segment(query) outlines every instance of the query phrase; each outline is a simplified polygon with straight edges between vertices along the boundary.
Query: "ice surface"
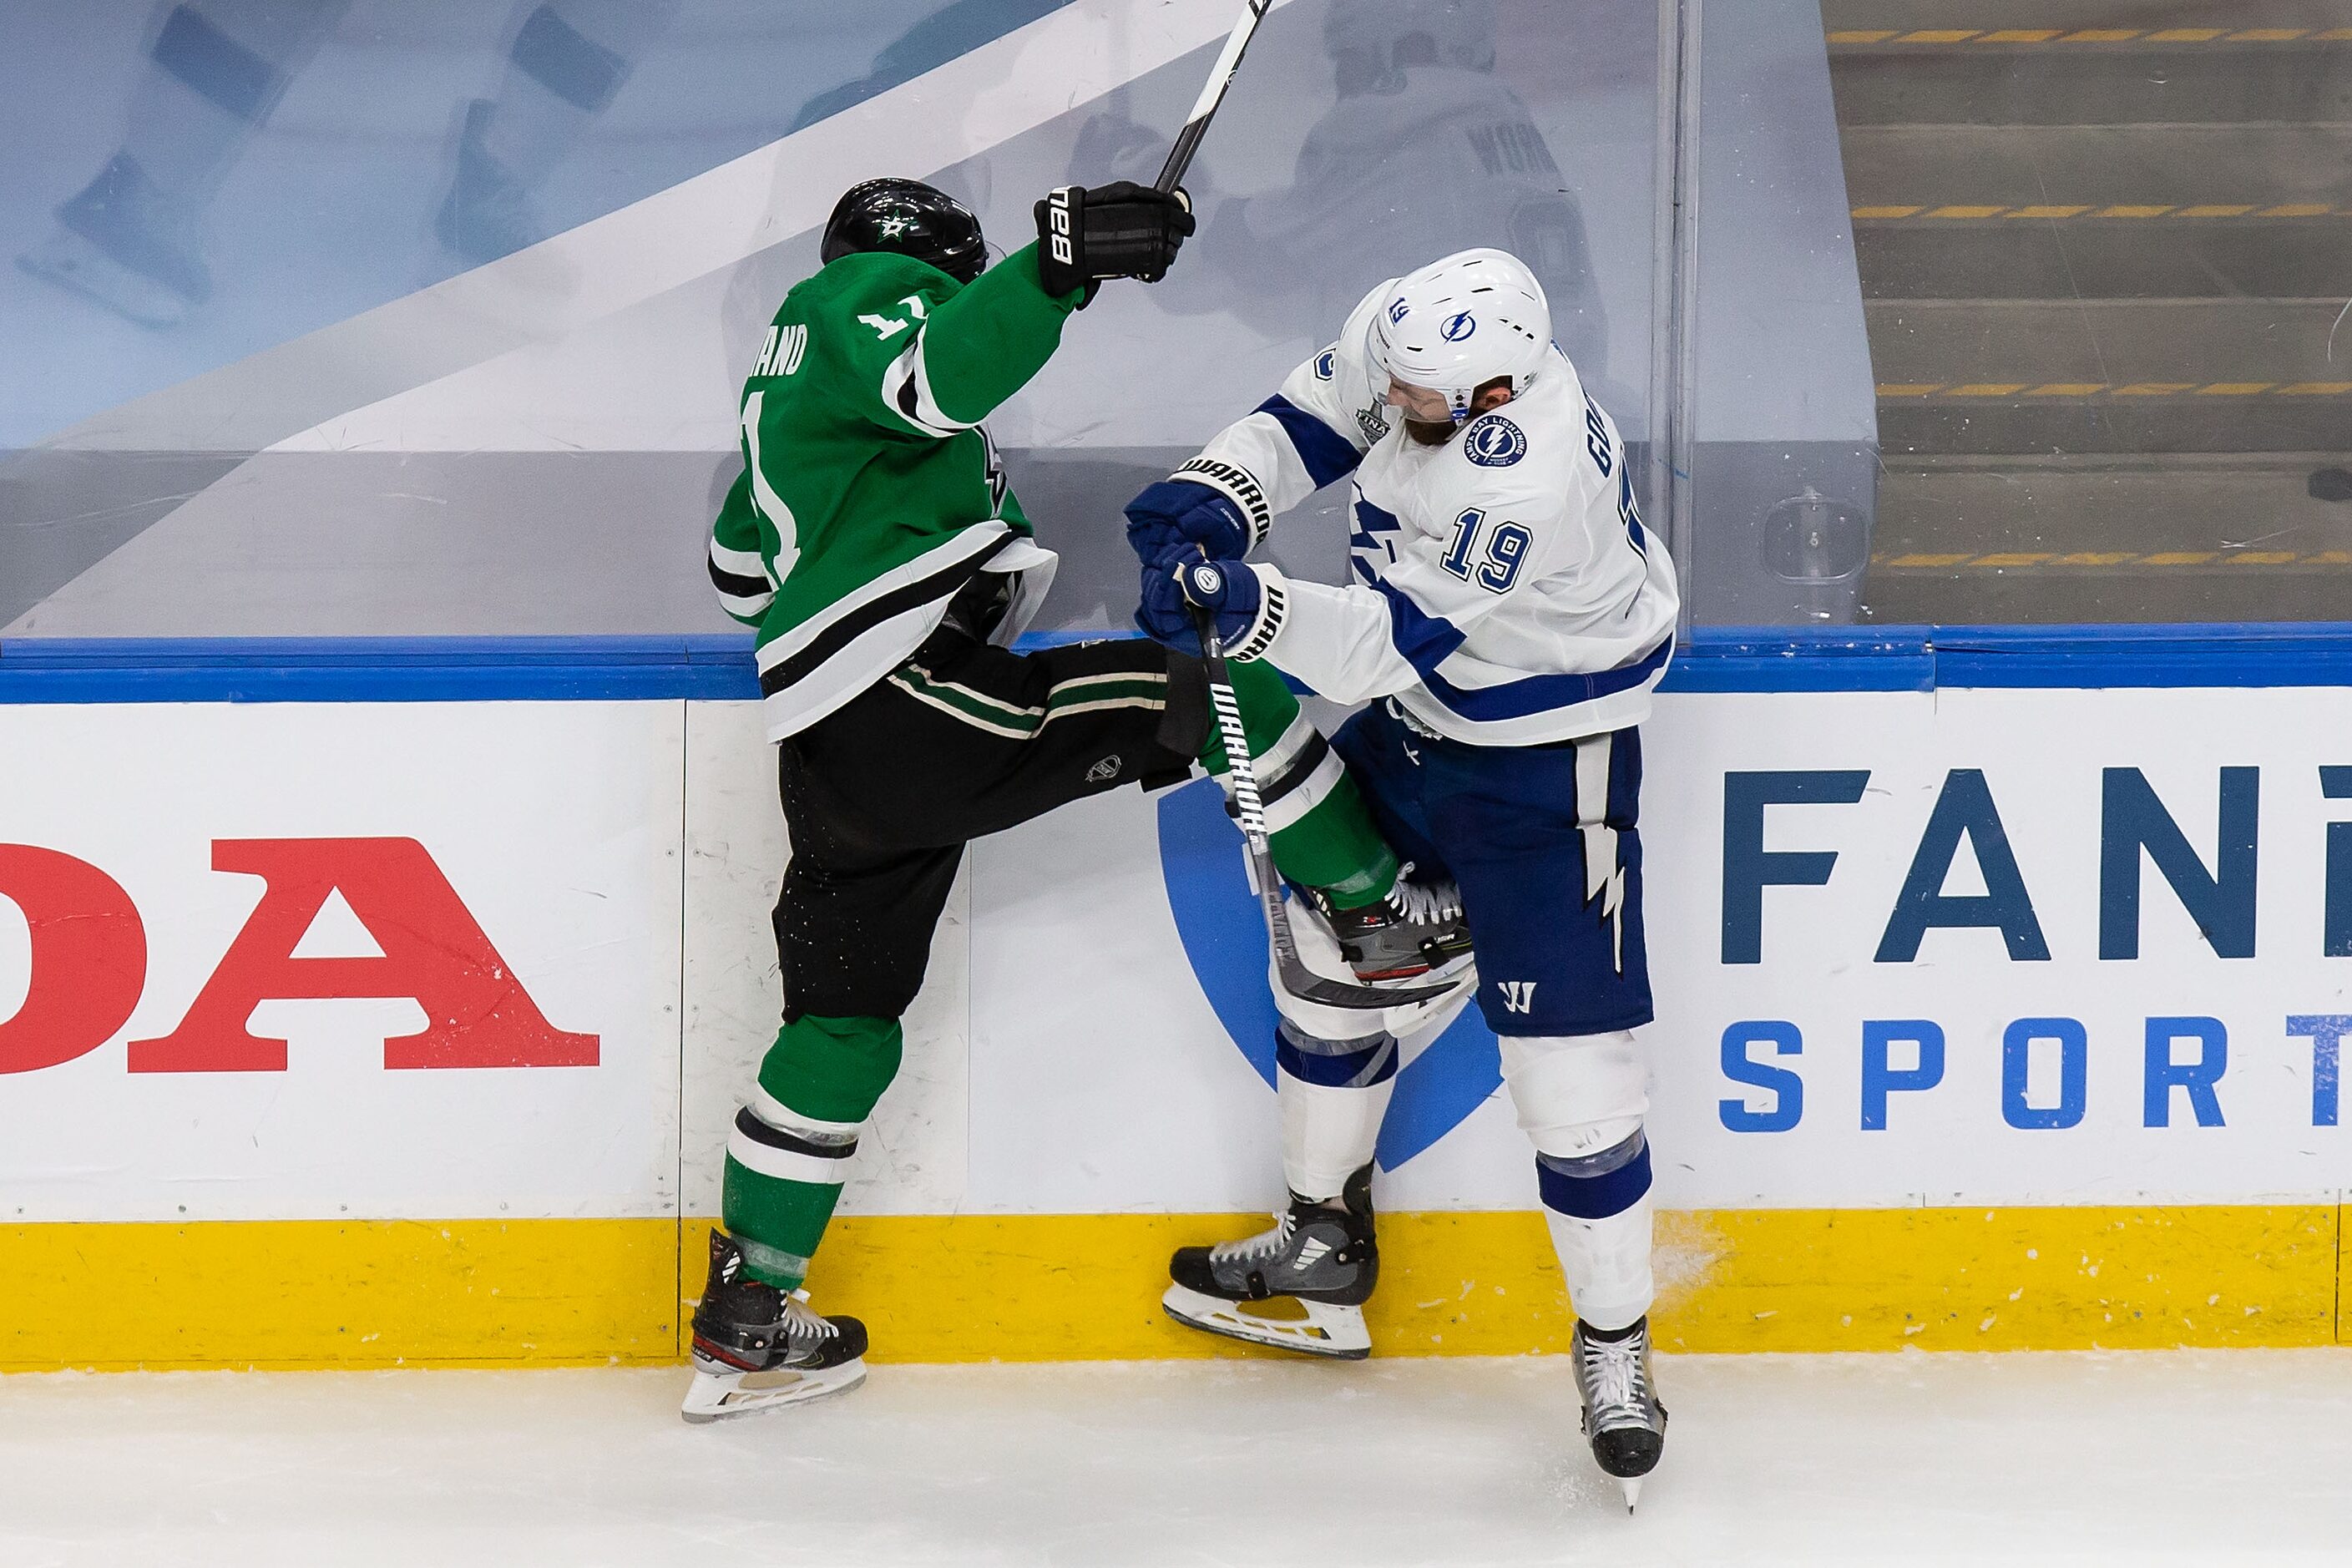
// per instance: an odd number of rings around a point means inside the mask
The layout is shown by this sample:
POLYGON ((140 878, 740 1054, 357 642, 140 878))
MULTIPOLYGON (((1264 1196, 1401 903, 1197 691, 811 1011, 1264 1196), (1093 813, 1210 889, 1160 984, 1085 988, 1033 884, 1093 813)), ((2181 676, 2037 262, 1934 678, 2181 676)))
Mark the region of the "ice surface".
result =
POLYGON ((65 1374, 0 1378, 0 1564, 447 1565, 817 1563, 1194 1564, 1583 1563, 2342 1563, 2352 1560, 2352 1352, 1660 1358, 1660 1381, 1674 1414, 1667 1457, 1631 1519, 1583 1450, 1565 1360, 877 1368, 865 1389, 835 1402, 694 1429, 677 1420, 682 1372, 65 1374))

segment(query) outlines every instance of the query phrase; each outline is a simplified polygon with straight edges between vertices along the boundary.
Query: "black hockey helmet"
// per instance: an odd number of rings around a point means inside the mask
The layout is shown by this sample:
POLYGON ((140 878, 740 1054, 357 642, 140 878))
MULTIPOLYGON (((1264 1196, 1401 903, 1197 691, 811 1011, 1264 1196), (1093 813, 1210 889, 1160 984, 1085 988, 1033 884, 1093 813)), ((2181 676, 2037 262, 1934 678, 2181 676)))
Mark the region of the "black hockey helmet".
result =
POLYGON ((825 226, 821 251, 822 261, 828 264, 845 255, 879 250, 902 254, 928 262, 966 284, 977 279, 987 264, 986 250, 979 220, 970 210, 937 188, 916 180, 880 177, 854 185, 842 195, 825 226))

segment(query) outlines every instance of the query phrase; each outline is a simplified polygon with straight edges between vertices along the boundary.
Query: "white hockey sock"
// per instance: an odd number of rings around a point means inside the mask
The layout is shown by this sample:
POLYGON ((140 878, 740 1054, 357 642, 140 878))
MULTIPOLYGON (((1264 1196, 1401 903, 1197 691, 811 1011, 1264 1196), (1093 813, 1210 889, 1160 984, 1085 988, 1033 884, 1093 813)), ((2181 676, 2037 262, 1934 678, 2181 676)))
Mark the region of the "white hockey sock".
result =
POLYGON ((1547 1209, 1546 1217, 1577 1316, 1598 1330, 1612 1331, 1630 1326, 1648 1311, 1655 1296, 1652 1268, 1652 1200, 1646 1194, 1624 1211, 1601 1219, 1580 1219, 1547 1209))
POLYGON ((1397 1041, 1384 1033, 1348 1042, 1316 1040, 1285 1022, 1277 1042, 1277 1087, 1282 1113, 1285 1178, 1290 1190, 1301 1197, 1318 1200, 1339 1196, 1349 1176, 1372 1160, 1381 1125, 1393 1089, 1398 1059, 1397 1041))

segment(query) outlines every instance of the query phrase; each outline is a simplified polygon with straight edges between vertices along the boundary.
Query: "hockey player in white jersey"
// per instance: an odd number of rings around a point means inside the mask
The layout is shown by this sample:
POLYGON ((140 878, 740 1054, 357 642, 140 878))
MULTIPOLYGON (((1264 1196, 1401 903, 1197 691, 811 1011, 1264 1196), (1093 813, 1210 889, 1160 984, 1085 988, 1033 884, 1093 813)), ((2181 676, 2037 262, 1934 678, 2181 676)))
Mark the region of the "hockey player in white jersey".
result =
MULTIPOLYGON (((1639 729, 1671 653, 1679 600, 1672 563, 1642 524, 1619 433, 1554 342, 1541 287, 1512 255, 1481 248, 1446 258, 1370 291, 1330 346, 1295 371, 1279 392, 1129 506, 1129 537, 1144 562, 1141 624, 1163 642, 1192 647, 1194 605, 1209 610, 1230 658, 1264 659, 1335 701, 1368 704, 1329 742, 1371 799, 1383 833, 1423 879, 1454 883, 1470 928, 1475 1000, 1500 1039, 1504 1077, 1535 1151, 1538 1190, 1579 1319, 1571 1342, 1587 1434, 1598 1462, 1633 1495, 1661 1454, 1666 1414, 1651 1383, 1646 1314, 1653 1298, 1645 1068, 1632 1030, 1653 1018, 1642 920, 1639 729), (1280 512, 1352 473, 1351 581, 1343 587, 1298 581, 1245 558, 1280 512)), ((1328 1356, 1370 1353, 1360 1312, 1378 1272, 1370 1169, 1403 1035, 1433 1020, 1443 1001, 1375 1016, 1317 1008, 1277 991, 1279 1090, 1289 1204, 1265 1235, 1176 1254, 1167 1309, 1193 1327, 1328 1356), (1275 1296, 1298 1300, 1308 1316, 1290 1321, 1245 1310, 1275 1296)), ((1298 924, 1328 966, 1338 950, 1310 918, 1298 924)))

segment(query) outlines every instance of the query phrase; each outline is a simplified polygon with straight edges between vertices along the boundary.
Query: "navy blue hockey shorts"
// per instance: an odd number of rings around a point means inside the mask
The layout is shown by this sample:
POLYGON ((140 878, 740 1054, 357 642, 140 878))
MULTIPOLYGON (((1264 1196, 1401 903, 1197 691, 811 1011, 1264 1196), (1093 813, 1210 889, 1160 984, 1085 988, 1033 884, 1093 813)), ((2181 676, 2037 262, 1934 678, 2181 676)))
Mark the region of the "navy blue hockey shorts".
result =
POLYGON ((1535 746, 1483 748, 1412 731, 1382 703, 1352 717, 1331 742, 1371 803, 1379 825, 1400 857, 1414 863, 1416 879, 1453 879, 1460 887, 1479 974, 1477 1003, 1491 1026, 1502 1036, 1582 1036, 1634 1027, 1654 1018, 1643 924, 1641 848, 1636 824, 1642 766, 1638 729, 1535 746))

